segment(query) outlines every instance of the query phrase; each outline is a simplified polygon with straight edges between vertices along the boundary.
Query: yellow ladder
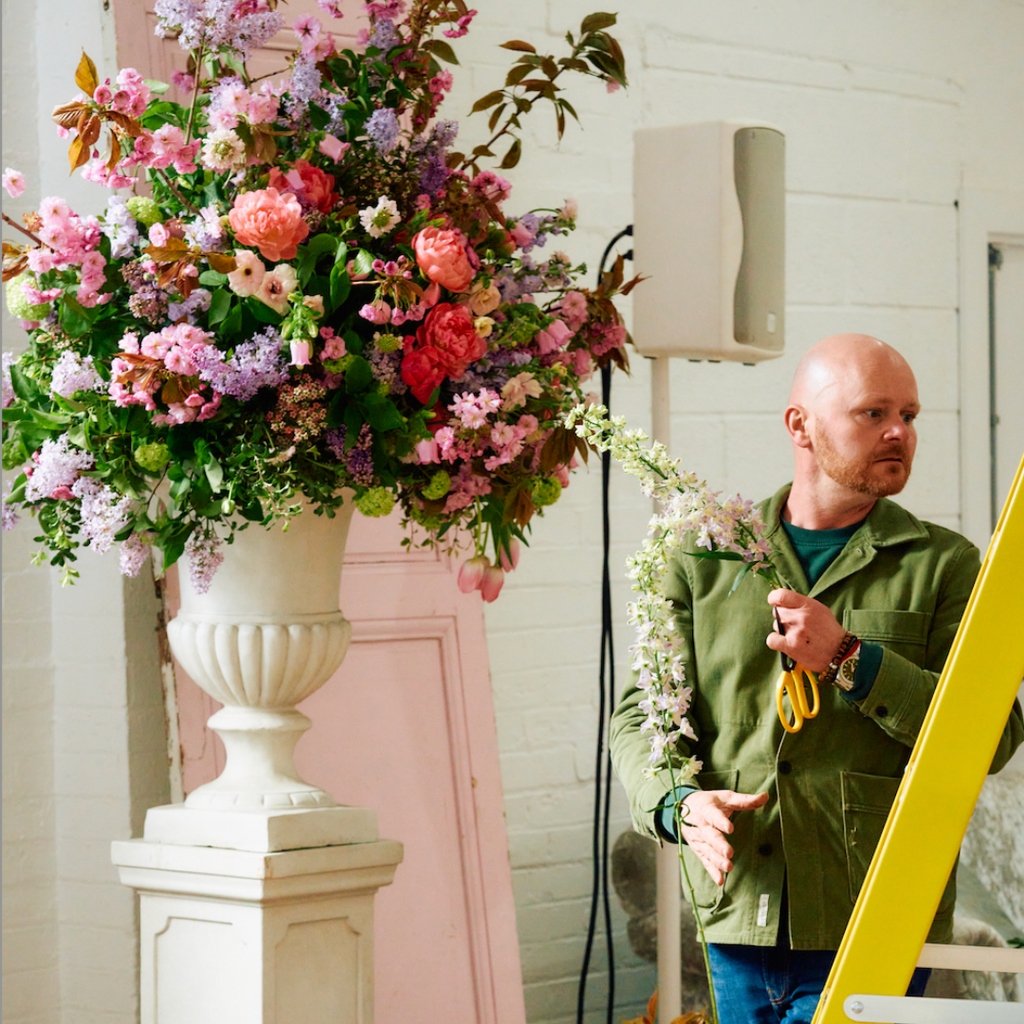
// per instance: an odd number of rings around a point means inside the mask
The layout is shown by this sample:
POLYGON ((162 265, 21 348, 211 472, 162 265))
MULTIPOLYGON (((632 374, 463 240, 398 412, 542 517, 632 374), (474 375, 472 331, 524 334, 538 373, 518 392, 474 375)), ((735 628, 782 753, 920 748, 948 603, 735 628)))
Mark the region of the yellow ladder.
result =
MULTIPOLYGON (((930 1009, 940 1016, 914 1016, 910 1005, 945 1001, 902 999, 910 981, 1024 673, 1024 464, 1022 460, 920 733, 819 1004, 812 1024, 846 1024, 853 1019, 888 1024, 919 1020, 967 1020, 971 1002, 958 1001, 961 1016, 947 1016, 935 1006, 930 1009)), ((971 1015, 987 1005, 990 1016, 1000 1006, 999 1020, 1024 1020, 1021 1004, 981 1004, 975 1004, 971 1015)))

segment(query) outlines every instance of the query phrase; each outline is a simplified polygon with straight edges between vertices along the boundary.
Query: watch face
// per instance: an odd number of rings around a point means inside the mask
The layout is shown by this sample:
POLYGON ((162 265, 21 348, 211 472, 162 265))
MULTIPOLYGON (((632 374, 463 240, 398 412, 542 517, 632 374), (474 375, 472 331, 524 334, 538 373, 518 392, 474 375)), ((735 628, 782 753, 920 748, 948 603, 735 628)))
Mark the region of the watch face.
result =
POLYGON ((839 669, 838 678, 849 687, 853 687, 854 677, 859 659, 859 655, 853 655, 842 663, 839 669))

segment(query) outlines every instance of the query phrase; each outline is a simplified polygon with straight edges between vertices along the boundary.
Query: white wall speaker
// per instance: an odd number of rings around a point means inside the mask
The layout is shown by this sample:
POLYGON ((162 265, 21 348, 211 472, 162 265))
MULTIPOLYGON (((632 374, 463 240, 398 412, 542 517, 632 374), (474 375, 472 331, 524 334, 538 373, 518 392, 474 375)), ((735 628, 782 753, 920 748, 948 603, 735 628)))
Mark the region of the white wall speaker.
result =
POLYGON ((633 293, 633 339, 641 354, 751 363, 780 356, 784 351, 785 302, 785 139, 781 129, 763 122, 732 120, 637 130, 634 135, 634 270, 648 278, 633 293))

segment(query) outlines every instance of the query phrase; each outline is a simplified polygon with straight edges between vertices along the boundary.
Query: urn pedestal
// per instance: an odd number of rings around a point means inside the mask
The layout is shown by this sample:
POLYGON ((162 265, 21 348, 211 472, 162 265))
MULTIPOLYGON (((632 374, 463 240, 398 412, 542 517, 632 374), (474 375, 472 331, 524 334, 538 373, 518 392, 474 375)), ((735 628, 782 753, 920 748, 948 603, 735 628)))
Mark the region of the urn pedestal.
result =
POLYGON ((331 795, 301 779, 292 760, 296 742, 312 722, 294 706, 319 688, 341 664, 351 639, 351 627, 338 608, 341 567, 353 506, 349 500, 333 519, 304 512, 284 530, 253 525, 237 533, 205 594, 183 581, 180 613, 167 627, 172 650, 189 675, 223 706, 208 722, 223 739, 228 758, 221 776, 191 793, 185 802, 148 811, 143 839, 113 843, 112 855, 123 882, 140 892, 142 1024, 288 1024, 373 1024, 373 895, 380 886, 390 884, 402 855, 401 843, 380 839, 374 810, 339 806, 331 795))

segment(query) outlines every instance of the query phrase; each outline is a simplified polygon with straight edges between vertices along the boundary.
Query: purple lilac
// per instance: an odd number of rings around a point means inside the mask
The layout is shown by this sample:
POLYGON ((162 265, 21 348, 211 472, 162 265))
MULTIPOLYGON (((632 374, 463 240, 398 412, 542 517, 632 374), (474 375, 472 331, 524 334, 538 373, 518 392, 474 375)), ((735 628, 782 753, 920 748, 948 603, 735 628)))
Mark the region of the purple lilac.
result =
POLYGON ((401 41, 392 21, 386 18, 379 18, 368 41, 368 45, 379 49, 382 53, 386 53, 401 41))
POLYGON ((20 517, 16 509, 19 507, 18 503, 10 501, 10 495, 13 489, 13 480, 9 480, 7 486, 7 494, 4 498, 2 504, 2 529, 6 531, 14 528, 20 517))
POLYGON ((279 332, 272 327, 258 334, 249 341, 238 345, 230 359, 225 359, 224 353, 210 344, 191 353, 192 362, 197 368, 200 379, 209 382, 216 391, 244 402, 250 399, 263 387, 276 387, 288 380, 289 374, 279 332))
POLYGON ((207 592, 217 569, 224 559, 223 553, 219 551, 222 541, 212 532, 202 532, 197 529, 189 538, 185 545, 185 552, 188 557, 190 581, 195 592, 201 595, 207 592))
POLYGON ((168 317, 172 322, 177 322, 185 316, 190 324, 196 324, 198 311, 204 312, 209 309, 212 297, 211 293, 206 288, 196 288, 188 297, 180 302, 169 302, 168 307, 168 317))
POLYGON ((143 535, 134 532, 120 545, 119 566, 122 575, 133 578, 137 577, 149 553, 150 544, 143 535))
POLYGON ((378 381, 387 384, 390 395, 400 395, 407 392, 408 386, 401 377, 401 365, 404 355, 403 350, 397 350, 393 352, 384 352, 374 349, 369 353, 368 358, 373 376, 378 381))
POLYGON ((438 151, 430 153, 422 166, 420 177, 420 187, 423 192, 432 196, 436 196, 447 182, 450 172, 447 166, 442 152, 438 151))
POLYGON ((365 124, 365 131, 380 153, 387 154, 391 152, 398 143, 400 128, 396 113, 392 108, 378 108, 367 120, 365 124))
POLYGON ((92 455, 71 445, 67 434, 62 434, 55 440, 49 439, 44 442, 35 459, 36 463, 26 485, 25 496, 27 501, 36 501, 50 496, 53 491, 60 487, 70 487, 79 476, 81 471, 91 469, 95 463, 92 455))
POLYGON ((307 112, 309 101, 320 101, 322 76, 312 57, 298 56, 294 63, 288 87, 289 98, 287 102, 288 115, 295 121, 301 120, 307 112))
POLYGON ((368 425, 363 423, 355 442, 349 450, 345 451, 345 440, 347 433, 345 426, 327 432, 325 438, 331 450, 338 460, 344 463, 356 484, 371 486, 375 481, 372 456, 372 434, 368 425))

